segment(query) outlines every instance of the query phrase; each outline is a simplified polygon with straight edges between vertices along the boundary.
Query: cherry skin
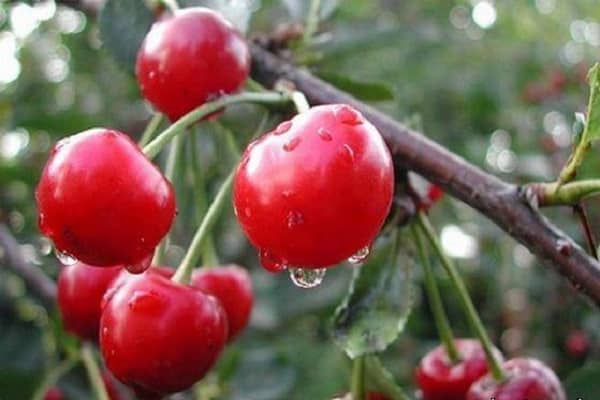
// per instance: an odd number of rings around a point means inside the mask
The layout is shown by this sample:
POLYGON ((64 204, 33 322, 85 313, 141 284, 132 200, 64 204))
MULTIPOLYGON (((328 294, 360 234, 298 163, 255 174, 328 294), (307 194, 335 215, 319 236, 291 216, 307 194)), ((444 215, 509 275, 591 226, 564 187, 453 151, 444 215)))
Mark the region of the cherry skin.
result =
POLYGON ((589 337, 585 331, 581 330, 573 330, 568 336, 565 342, 566 349, 569 355, 573 357, 578 358, 585 356, 588 352, 590 347, 590 341, 589 337))
POLYGON ((206 293, 215 297, 222 305, 227 315, 229 330, 229 341, 236 337, 237 334, 247 326, 252 311, 253 299, 252 282, 246 269, 236 265, 229 265, 210 268, 204 268, 194 271, 192 277, 192 286, 196 287, 206 293))
POLYGON ((466 400, 488 400, 492 398, 496 400, 566 400, 566 395, 558 378, 552 370, 544 364, 536 359, 524 358, 516 358, 508 361, 503 364, 503 368, 507 376, 507 380, 499 384, 490 374, 485 375, 473 384, 467 394, 466 400))
POLYGON ((131 276, 105 297, 100 326, 100 347, 107 367, 115 377, 146 397, 157 397, 187 389, 203 377, 215 362, 226 343, 228 333, 227 316, 217 300, 196 288, 175 283, 159 273, 147 272, 139 275, 131 276))
POLYGON ((174 121, 195 108, 221 95, 238 91, 247 79, 250 66, 250 57, 247 43, 240 33, 218 13, 206 8, 195 7, 178 10, 173 16, 163 18, 154 24, 145 39, 137 55, 136 75, 143 96, 158 109, 174 121))
POLYGON ((101 302, 106 291, 122 269, 120 266, 101 268, 91 266, 79 262, 71 266, 66 266, 61 269, 58 279, 57 290, 58 304, 63 324, 67 331, 83 340, 97 340, 101 313, 101 302))
MULTIPOLYGON (((461 359, 458 363, 452 364, 447 355, 445 348, 440 345, 425 355, 416 370, 416 377, 418 385, 421 390, 423 400, 463 400, 472 383, 489 372, 484 351, 479 341, 474 339, 456 339, 455 343, 461 359)), ((496 356, 500 361, 502 358, 500 352, 495 349, 496 356)))
POLYGON ((46 392, 44 396, 44 400, 64 400, 63 392, 57 387, 52 387, 46 392))
POLYGON ((36 198, 39 211, 39 225, 42 233, 51 239, 58 251, 66 253, 87 264, 97 266, 111 266, 120 264, 137 267, 137 273, 146 268, 157 244, 169 230, 175 214, 175 202, 173 188, 157 167, 148 160, 137 145, 126 135, 117 131, 102 128, 88 130, 61 140, 55 146, 45 166, 36 191, 36 198))
POLYGON ((381 227, 390 208, 393 190, 394 173, 390 154, 379 133, 359 112, 347 105, 338 104, 315 107, 281 124, 272 132, 268 133, 249 145, 235 174, 233 193, 235 212, 243 230, 252 244, 260 250, 263 266, 268 270, 277 271, 282 264, 300 268, 323 268, 332 266, 348 258, 371 244, 381 227))

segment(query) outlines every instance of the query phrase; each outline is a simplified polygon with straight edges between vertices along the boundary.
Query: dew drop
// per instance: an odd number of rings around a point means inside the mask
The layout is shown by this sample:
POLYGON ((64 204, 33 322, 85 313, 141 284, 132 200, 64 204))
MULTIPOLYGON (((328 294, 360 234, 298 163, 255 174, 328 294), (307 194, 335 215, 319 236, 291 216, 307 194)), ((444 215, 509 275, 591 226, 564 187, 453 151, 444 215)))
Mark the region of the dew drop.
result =
POLYGON ((64 265, 65 266, 71 266, 77 263, 78 261, 75 257, 70 254, 66 252, 55 249, 55 254, 60 263, 64 265))
POLYGON ((278 273, 286 269, 287 267, 285 260, 273 254, 268 250, 260 249, 259 252, 259 260, 263 268, 267 271, 274 274, 278 273))
POLYGON ((250 208, 251 207, 245 207, 244 210, 244 215, 248 218, 250 218, 252 216, 252 212, 250 208))
POLYGON ((298 211, 293 210, 288 213, 287 218, 287 227, 291 229, 297 226, 302 224, 304 221, 304 217, 302 213, 298 211))
POLYGON ((341 123, 349 125, 359 125, 363 123, 362 116, 354 109, 347 105, 339 105, 334 108, 334 114, 337 120, 341 123))
POLYGON ((351 164, 354 163, 355 156, 354 151, 350 145, 346 144, 344 144, 343 147, 345 156, 347 159, 351 164))
POLYGON ((332 136, 329 130, 325 128, 322 127, 317 130, 317 135, 324 141, 330 141, 332 140, 332 136))
POLYGON ((300 143, 301 139, 299 137, 295 137, 283 145, 283 149, 288 152, 290 152, 294 150, 300 143))
POLYGON ((126 270, 132 274, 140 274, 142 273, 150 267, 153 255, 152 253, 147 256, 138 262, 133 264, 127 265, 125 267, 126 270))
POLYGON ((348 258, 348 262, 352 264, 359 264, 364 262, 368 257, 370 253, 370 246, 365 246, 355 253, 355 254, 348 258))
POLYGON ((321 284, 326 273, 326 268, 318 269, 302 268, 294 267, 289 269, 290 277, 293 283, 297 286, 301 288, 313 288, 318 286, 321 284))
POLYGON ((152 310, 161 305, 161 297, 155 293, 151 291, 139 290, 135 290, 131 295, 131 296, 127 303, 129 309, 138 311, 143 310, 152 310))
POLYGON ((284 121, 277 126, 273 133, 275 135, 280 135, 285 133, 290 130, 292 126, 292 122, 290 121, 284 121))

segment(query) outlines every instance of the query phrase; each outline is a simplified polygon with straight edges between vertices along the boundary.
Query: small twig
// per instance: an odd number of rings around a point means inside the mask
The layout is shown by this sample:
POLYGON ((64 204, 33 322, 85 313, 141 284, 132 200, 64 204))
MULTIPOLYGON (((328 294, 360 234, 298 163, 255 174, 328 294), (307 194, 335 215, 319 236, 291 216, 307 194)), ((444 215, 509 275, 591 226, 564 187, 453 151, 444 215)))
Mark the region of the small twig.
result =
POLYGON ((54 303, 56 296, 56 284, 40 269, 27 262, 22 253, 19 244, 13 236, 6 225, 0 223, 0 247, 4 252, 4 259, 0 258, 0 261, 23 279, 29 290, 40 298, 45 302, 50 303, 54 303))
POLYGON ((583 203, 578 203, 573 206, 573 211, 578 217, 580 221, 587 242, 589 247, 590 253, 595 259, 598 259, 597 244, 596 240, 590 225, 588 216, 585 207, 583 203))
POLYGON ((84 343, 81 348, 81 356, 82 360, 87 372, 96 400, 110 400, 103 381, 100 370, 96 362, 91 344, 89 343, 84 343))

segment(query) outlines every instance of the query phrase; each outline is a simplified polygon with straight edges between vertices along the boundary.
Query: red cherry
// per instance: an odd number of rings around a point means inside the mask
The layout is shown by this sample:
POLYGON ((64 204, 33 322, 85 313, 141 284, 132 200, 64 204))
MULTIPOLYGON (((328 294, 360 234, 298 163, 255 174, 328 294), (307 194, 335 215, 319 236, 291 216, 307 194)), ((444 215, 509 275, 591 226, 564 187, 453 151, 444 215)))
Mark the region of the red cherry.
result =
POLYGON ((228 340, 230 341, 242 330, 247 326, 251 314, 253 302, 252 282, 246 269, 236 265, 228 265, 211 268, 204 268, 193 272, 192 279, 192 285, 197 288, 219 300, 227 315, 229 328, 229 336, 228 340))
POLYGON ((121 270, 120 266, 101 268, 90 266, 80 262, 74 265, 62 267, 58 279, 58 305, 65 329, 69 332, 83 340, 97 340, 101 310, 101 302, 105 292, 121 270))
POLYGON ((154 24, 144 40, 137 56, 136 75, 143 96, 159 110, 164 113, 173 121, 206 102, 223 94, 237 92, 244 83, 249 73, 250 61, 248 45, 240 33, 219 14, 207 8, 196 7, 177 10, 173 16, 164 18, 154 24))
POLYGON ((96 266, 109 266, 121 264, 128 266, 149 266, 149 259, 156 246, 169 229, 175 214, 175 204, 173 188, 161 173, 144 155, 136 144, 126 135, 117 131, 105 129, 91 129, 64 139, 56 144, 45 166, 36 191, 36 197, 39 210, 39 224, 41 231, 53 241, 58 251, 68 254, 85 263, 96 266))
POLYGON ((53 387, 48 390, 44 396, 44 400, 64 400, 64 397, 62 392, 59 388, 55 387, 53 387))
POLYGON ((581 330, 573 330, 568 336, 566 342, 566 348, 570 356, 578 358, 585 356, 589 349, 590 345, 590 341, 588 336, 586 332, 581 330))
MULTIPOLYGON (((474 339, 456 339, 455 343, 461 359, 458 363, 454 364, 449 360, 445 348, 440 345, 428 353, 421 361, 416 371, 416 377, 418 385, 422 392, 422 400, 463 400, 472 383, 488 372, 485 353, 479 341, 474 339)), ((495 349, 496 357, 501 360, 502 356, 499 351, 495 349)))
POLYGON ((421 200, 420 209, 423 211, 427 211, 434 205, 441 200, 445 192, 438 186, 434 184, 429 184, 425 194, 421 200))
POLYGON ((100 346, 107 367, 115 377, 138 392, 159 396, 187 389, 203 377, 216 361, 226 342, 228 333, 227 316, 217 300, 196 288, 176 283, 159 274, 150 271, 143 274, 129 277, 123 284, 106 297, 100 324, 100 346))
POLYGON ((508 361, 504 363, 503 368, 507 375, 507 379, 503 382, 497 382, 489 373, 481 378, 472 385, 467 394, 466 400, 487 400, 491 399, 500 400, 566 400, 566 395, 559 380, 553 371, 541 362, 535 359, 517 358, 508 361))
POLYGON ((302 268, 320 268, 332 266, 350 257, 372 243, 383 223, 391 205, 394 175, 390 154, 379 133, 358 111, 347 105, 328 105, 315 107, 281 124, 274 130, 249 145, 236 172, 234 184, 234 206, 237 217, 250 242, 260 250, 269 270, 278 270, 280 265, 289 265, 302 268))

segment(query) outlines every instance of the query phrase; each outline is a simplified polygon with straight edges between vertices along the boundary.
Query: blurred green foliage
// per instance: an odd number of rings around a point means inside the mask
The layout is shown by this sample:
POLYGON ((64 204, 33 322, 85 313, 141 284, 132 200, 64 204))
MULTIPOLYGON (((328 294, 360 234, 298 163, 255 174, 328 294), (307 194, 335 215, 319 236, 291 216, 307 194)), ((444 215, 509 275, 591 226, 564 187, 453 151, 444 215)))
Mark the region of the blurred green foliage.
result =
MULTIPOLYGON (((568 154, 575 111, 584 111, 587 99, 586 70, 600 55, 600 9, 593 0, 480 1, 323 0, 325 21, 311 48, 300 53, 316 74, 374 104, 400 121, 420 120, 425 133, 470 161, 503 178, 517 182, 554 179, 568 154)), ((97 21, 81 12, 49 1, 36 2, 0 1, 0 220, 7 223, 20 242, 26 259, 54 277, 59 269, 48 242, 37 233, 34 188, 49 149, 58 138, 95 126, 113 127, 139 137, 151 114, 139 95, 132 71, 119 66, 102 47, 97 21)), ((470 208, 448 198, 431 213, 442 234, 442 244, 460 264, 473 297, 495 342, 508 356, 527 355, 543 358, 564 378, 600 354, 600 314, 567 285, 500 230, 470 208), (574 331, 585 331, 590 347, 582 356, 569 351, 567 341, 574 331)), ((352 269, 346 265, 329 272, 321 287, 307 291, 294 287, 283 273, 273 277, 258 267, 255 251, 248 246, 230 211, 219 223, 214 237, 220 260, 237 262, 250 268, 257 292, 257 303, 250 328, 226 353, 216 373, 225 384, 218 399, 327 399, 348 389, 349 364, 342 350, 335 346, 330 333, 331 316, 347 289, 352 269)), ((27 399, 44 376, 74 347, 73 339, 62 333, 56 311, 44 309, 31 293, 27 293, 20 278, 0 267, 0 399, 27 399)), ((229 108, 219 124, 200 125, 187 147, 196 149, 210 196, 234 161, 220 130, 231 129, 242 147, 254 133, 264 116, 251 106, 229 108)), ((399 382, 412 390, 412 372, 420 356, 437 343, 435 329, 421 288, 417 288, 414 307, 405 332, 383 355, 384 363, 399 382)), ((281 24, 304 21, 308 0, 254 0, 250 32, 271 32, 281 24)), ((177 184, 180 213, 167 259, 174 265, 179 261, 196 225, 197 197, 177 184)), ((59 383, 71 399, 89 398, 86 377, 79 365, 59 383)), ((442 295, 457 333, 470 335, 445 276, 440 274, 442 295)), ((589 381, 599 376, 597 362, 573 377, 569 392, 575 397, 580 389, 593 398, 589 381)), ((581 241, 580 230, 568 209, 547 212, 566 232, 581 241)), ((592 226, 600 227, 600 203, 589 201, 592 226)), ((599 157, 587 161, 583 174, 598 177, 599 157)), ((183 179, 192 180, 183 161, 178 169, 183 179)), ((273 115, 266 120, 270 128, 282 116, 273 115)))

